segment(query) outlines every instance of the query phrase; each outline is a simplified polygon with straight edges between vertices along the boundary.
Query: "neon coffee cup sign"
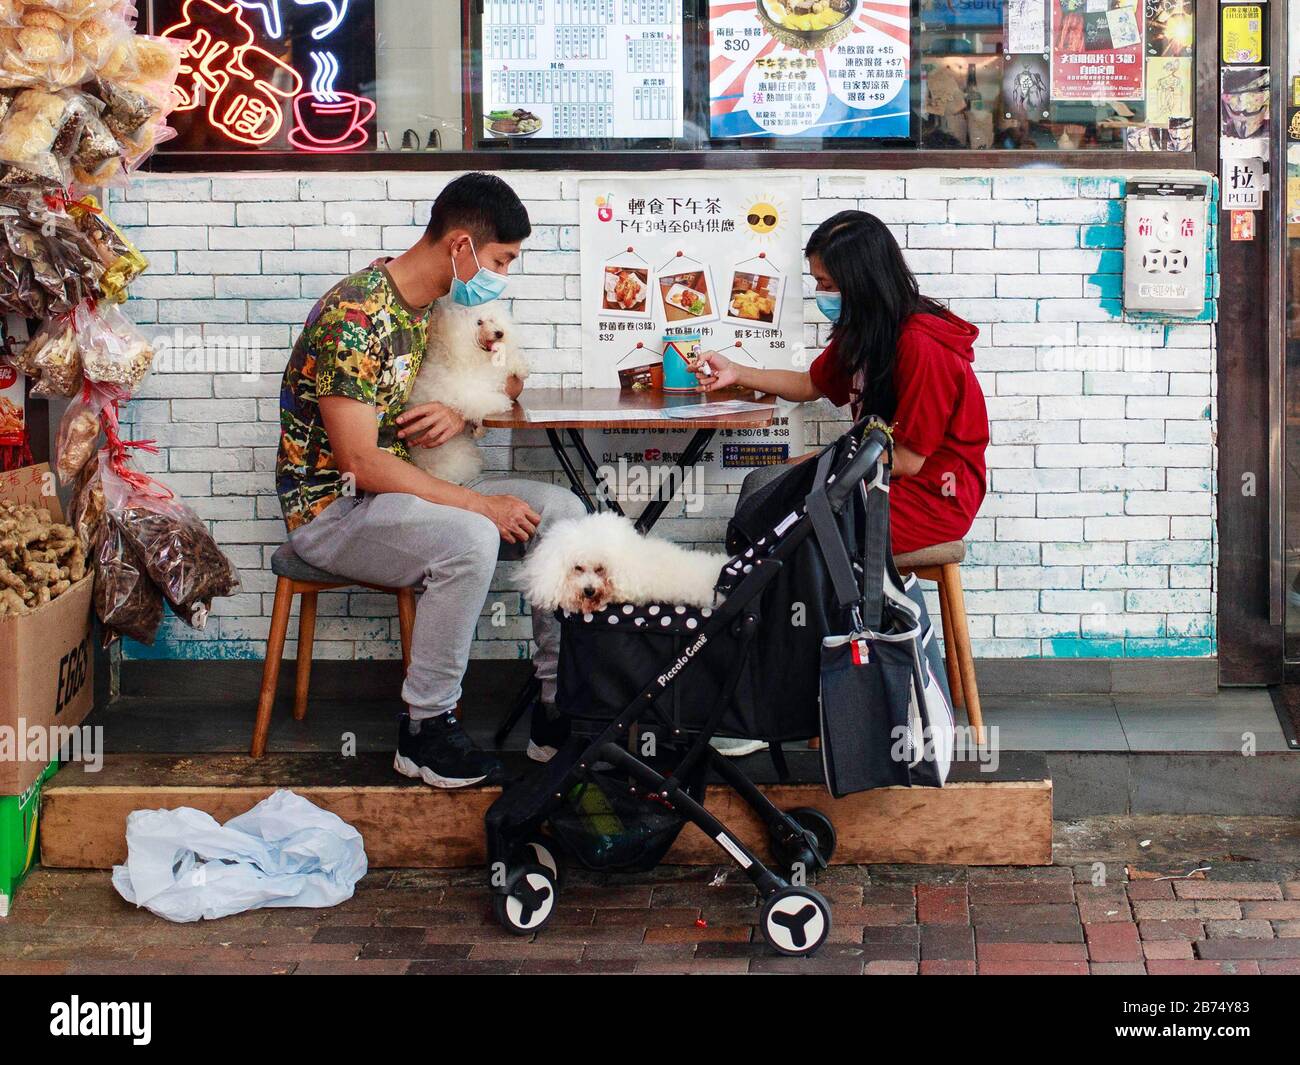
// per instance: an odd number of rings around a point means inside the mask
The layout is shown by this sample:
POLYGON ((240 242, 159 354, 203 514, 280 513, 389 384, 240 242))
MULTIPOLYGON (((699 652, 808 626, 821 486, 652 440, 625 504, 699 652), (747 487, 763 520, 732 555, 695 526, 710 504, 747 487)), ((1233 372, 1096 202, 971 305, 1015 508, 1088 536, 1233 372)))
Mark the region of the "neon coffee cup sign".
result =
POLYGON ((188 42, 174 90, 179 103, 171 119, 179 137, 166 146, 171 150, 224 150, 272 147, 319 153, 360 150, 371 144, 375 102, 359 90, 374 81, 373 0, 154 0, 154 26, 160 35, 188 42))

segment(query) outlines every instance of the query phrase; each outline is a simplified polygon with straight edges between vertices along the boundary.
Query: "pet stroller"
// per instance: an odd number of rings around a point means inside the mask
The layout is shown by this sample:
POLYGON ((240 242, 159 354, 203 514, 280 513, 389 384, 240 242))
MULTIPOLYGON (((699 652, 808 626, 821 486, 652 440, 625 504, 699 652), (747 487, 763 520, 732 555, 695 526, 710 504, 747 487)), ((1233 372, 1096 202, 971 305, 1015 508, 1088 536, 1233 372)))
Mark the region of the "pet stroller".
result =
POLYGON ((780 811, 737 766, 708 745, 715 734, 768 740, 778 771, 784 777, 781 741, 805 740, 819 734, 819 668, 822 638, 844 630, 846 619, 881 599, 881 584, 888 561, 887 505, 869 507, 865 479, 886 485, 892 444, 882 423, 865 418, 813 460, 794 465, 744 503, 729 526, 727 544, 732 557, 721 569, 717 589, 726 599, 712 610, 672 604, 613 604, 589 614, 563 612, 557 707, 573 724, 573 736, 552 760, 496 799, 485 817, 493 910, 505 929, 524 936, 542 928, 554 914, 565 857, 594 870, 649 870, 661 861, 688 820, 713 839, 747 875, 764 899, 759 928, 769 946, 786 955, 810 955, 826 940, 832 924, 829 904, 806 880, 829 863, 836 843, 832 821, 814 808, 780 811), (736 791, 763 824, 780 865, 773 869, 704 806, 706 776, 711 772, 736 791))

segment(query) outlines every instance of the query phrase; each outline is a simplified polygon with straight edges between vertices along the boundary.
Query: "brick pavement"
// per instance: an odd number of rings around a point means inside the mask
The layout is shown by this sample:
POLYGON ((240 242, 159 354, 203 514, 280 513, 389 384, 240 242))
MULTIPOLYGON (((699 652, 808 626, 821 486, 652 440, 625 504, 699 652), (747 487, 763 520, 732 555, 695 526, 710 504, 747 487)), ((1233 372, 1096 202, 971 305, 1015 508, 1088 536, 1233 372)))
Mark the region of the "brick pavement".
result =
POLYGON ((174 926, 126 904, 113 892, 106 872, 37 870, 20 891, 13 916, 0 922, 0 973, 755 973, 942 974, 951 973, 1094 974, 1163 973, 1300 974, 1300 875, 1292 868, 1263 866, 1257 875, 1238 863, 1199 880, 1127 879, 1124 864, 1106 866, 1106 885, 1096 885, 1094 864, 1027 869, 894 866, 836 867, 818 881, 834 908, 833 936, 814 959, 785 959, 769 952, 754 928, 758 913, 753 889, 732 870, 723 886, 711 886, 712 868, 665 868, 638 877, 569 876, 553 923, 534 940, 509 936, 495 925, 478 872, 380 871, 367 876, 351 901, 330 910, 263 910, 211 922, 174 926))

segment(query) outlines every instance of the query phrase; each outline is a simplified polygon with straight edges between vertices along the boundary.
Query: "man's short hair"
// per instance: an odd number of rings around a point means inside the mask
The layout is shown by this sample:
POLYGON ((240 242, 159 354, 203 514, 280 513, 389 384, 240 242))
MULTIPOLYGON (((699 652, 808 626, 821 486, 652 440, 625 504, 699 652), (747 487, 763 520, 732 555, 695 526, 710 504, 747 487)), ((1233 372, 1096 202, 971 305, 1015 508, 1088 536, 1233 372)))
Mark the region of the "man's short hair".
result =
POLYGON ((439 240, 450 231, 463 228, 469 232, 476 245, 521 242, 531 234, 531 226, 526 208, 512 188, 498 176, 473 171, 451 181, 439 194, 432 207, 426 234, 431 240, 439 240))

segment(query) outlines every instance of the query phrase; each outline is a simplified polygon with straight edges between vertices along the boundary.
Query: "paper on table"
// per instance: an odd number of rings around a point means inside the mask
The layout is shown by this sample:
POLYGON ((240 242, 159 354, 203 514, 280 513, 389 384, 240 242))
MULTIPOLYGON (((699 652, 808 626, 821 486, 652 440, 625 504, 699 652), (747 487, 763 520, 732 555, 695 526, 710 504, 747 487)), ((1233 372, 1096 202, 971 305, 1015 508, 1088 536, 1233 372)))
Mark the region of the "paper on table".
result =
POLYGON ((604 410, 592 409, 569 410, 553 409, 529 409, 525 410, 529 422, 568 421, 579 421, 597 423, 628 421, 661 420, 666 416, 666 412, 658 409, 608 409, 604 410))
POLYGON ((739 400, 727 400, 692 404, 665 408, 662 412, 667 418, 682 419, 690 419, 773 409, 771 404, 761 403, 739 400))

